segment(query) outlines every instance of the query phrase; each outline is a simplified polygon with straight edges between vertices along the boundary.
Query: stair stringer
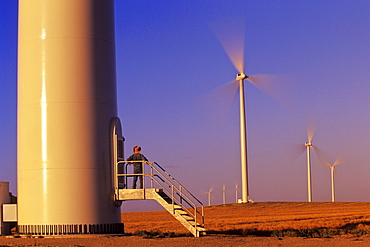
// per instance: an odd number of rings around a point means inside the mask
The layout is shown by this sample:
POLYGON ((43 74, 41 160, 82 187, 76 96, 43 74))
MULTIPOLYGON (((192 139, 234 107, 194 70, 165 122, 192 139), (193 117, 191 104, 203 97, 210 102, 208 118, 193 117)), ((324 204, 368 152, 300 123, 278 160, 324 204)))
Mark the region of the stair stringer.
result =
POLYGON ((187 214, 179 205, 166 201, 159 193, 159 192, 164 193, 160 190, 156 190, 154 189, 152 190, 146 190, 146 199, 153 199, 155 200, 161 205, 183 225, 189 231, 196 237, 200 237, 200 234, 205 232, 205 229, 194 220, 194 218, 187 214))

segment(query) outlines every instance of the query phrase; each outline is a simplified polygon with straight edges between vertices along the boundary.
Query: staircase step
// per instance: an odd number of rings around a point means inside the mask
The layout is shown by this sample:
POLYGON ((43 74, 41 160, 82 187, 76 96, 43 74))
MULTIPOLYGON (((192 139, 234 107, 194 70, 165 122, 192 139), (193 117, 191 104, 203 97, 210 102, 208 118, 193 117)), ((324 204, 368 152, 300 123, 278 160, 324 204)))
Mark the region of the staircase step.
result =
MULTIPOLYGON (((204 217, 203 206, 201 202, 185 188, 173 177, 167 172, 160 165, 155 162, 148 162, 151 168, 151 174, 146 174, 151 180, 150 187, 148 186, 142 189, 128 189, 126 185, 121 183, 124 177, 120 177, 122 172, 116 174, 117 176, 118 186, 115 190, 114 200, 118 201, 135 200, 148 200, 146 199, 156 200, 161 205, 181 223, 188 230, 196 237, 202 236, 205 230, 195 219, 196 217, 198 221, 204 222, 204 217), (202 212, 197 210, 201 207, 202 212), (200 204, 201 206, 195 206, 200 204)), ((122 165, 128 161, 119 160, 118 165, 122 165)), ((134 174, 126 174, 127 170, 123 172, 124 176, 130 177, 134 174)))
POLYGON ((188 215, 181 215, 184 219, 189 220, 194 220, 194 218, 188 215))
POLYGON ((146 198, 149 199, 154 199, 158 202, 169 212, 185 227, 191 232, 194 236, 199 237, 205 230, 199 223, 195 221, 194 217, 190 216, 188 210, 183 208, 179 205, 177 204, 173 204, 173 201, 164 191, 146 190, 146 198))

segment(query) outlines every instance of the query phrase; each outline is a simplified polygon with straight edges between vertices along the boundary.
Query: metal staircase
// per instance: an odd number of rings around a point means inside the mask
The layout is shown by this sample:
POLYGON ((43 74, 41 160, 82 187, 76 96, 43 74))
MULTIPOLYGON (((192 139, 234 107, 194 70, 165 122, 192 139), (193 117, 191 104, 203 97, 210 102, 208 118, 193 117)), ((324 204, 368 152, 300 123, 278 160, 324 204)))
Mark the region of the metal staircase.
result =
POLYGON ((205 233, 204 222, 204 207, 202 203, 175 179, 158 164, 155 162, 129 161, 118 161, 115 171, 115 201, 134 200, 142 200, 151 199, 155 200, 160 204, 196 237, 198 237, 205 233), (138 162, 142 163, 144 172, 145 163, 149 166, 150 173, 136 174, 127 174, 128 164, 138 162), (133 178, 134 175, 138 175, 143 176, 143 189, 128 189, 129 183, 129 178, 133 178))

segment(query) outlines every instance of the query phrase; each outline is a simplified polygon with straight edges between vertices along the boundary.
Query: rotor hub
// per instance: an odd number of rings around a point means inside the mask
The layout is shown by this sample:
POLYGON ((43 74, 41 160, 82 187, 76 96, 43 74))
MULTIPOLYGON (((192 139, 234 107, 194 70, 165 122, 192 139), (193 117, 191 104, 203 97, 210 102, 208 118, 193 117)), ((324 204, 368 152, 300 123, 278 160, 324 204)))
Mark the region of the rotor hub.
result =
POLYGON ((308 146, 312 146, 312 143, 310 142, 305 142, 305 144, 303 145, 308 146))
POLYGON ((249 78, 249 76, 248 76, 243 73, 239 73, 238 75, 237 73, 236 80, 243 80, 249 78))

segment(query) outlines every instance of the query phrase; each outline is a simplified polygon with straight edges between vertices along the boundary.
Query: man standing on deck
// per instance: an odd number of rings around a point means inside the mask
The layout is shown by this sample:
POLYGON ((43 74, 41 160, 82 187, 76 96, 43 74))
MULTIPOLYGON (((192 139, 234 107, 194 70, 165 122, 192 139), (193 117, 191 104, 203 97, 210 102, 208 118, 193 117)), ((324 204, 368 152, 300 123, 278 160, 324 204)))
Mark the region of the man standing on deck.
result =
MULTIPOLYGON (((128 161, 148 161, 148 159, 142 154, 141 153, 141 147, 137 146, 136 145, 133 149, 133 153, 134 152, 127 160, 128 161)), ((143 168, 144 162, 133 162, 134 164, 134 174, 143 174, 143 168)), ((140 189, 143 189, 143 175, 134 175, 133 188, 134 189, 136 189, 136 185, 138 177, 140 180, 140 189)), ((130 166, 133 163, 129 163, 130 166)))

